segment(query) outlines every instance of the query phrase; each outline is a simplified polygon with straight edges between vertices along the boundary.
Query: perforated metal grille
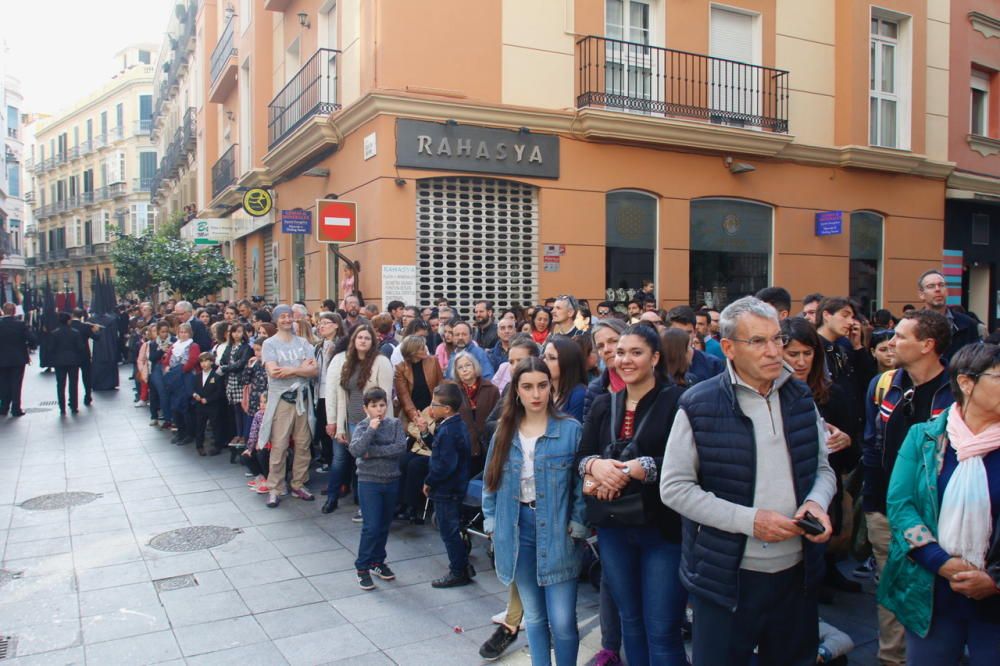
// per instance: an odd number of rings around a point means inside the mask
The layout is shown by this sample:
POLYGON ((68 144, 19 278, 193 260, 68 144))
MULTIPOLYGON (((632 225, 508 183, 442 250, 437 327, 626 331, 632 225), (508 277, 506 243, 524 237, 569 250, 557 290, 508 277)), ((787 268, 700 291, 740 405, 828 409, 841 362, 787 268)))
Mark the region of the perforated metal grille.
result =
POLYGON ((456 305, 461 314, 471 315, 472 306, 478 299, 493 300, 498 309, 513 304, 524 305, 538 302, 538 216, 537 187, 510 181, 469 177, 444 177, 418 180, 416 221, 417 237, 418 304, 429 304, 442 295, 456 305))

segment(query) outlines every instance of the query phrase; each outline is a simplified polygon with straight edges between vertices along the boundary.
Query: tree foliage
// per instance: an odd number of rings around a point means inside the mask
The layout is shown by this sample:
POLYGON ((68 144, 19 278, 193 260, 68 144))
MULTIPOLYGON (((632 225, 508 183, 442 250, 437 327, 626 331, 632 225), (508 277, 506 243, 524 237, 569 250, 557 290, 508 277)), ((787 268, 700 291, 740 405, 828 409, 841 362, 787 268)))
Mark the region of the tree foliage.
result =
POLYGON ((182 296, 190 300, 196 300, 216 293, 233 284, 234 264, 223 256, 219 248, 200 249, 191 242, 158 234, 148 233, 142 236, 119 235, 113 247, 111 256, 115 267, 117 290, 122 294, 134 293, 143 298, 152 296, 159 288, 163 288, 173 296, 182 296))

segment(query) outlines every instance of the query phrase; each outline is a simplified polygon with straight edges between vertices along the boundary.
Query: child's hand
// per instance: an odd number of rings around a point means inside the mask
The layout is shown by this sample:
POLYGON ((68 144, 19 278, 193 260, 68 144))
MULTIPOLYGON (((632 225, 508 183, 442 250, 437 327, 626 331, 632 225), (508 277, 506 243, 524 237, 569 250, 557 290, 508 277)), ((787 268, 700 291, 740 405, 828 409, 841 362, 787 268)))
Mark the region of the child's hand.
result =
POLYGON ((369 427, 374 430, 378 428, 381 423, 381 419, 377 417, 370 419, 369 427))
POLYGON ((246 457, 250 457, 251 453, 252 452, 248 449, 244 449, 244 450, 241 454, 241 455, 246 457))

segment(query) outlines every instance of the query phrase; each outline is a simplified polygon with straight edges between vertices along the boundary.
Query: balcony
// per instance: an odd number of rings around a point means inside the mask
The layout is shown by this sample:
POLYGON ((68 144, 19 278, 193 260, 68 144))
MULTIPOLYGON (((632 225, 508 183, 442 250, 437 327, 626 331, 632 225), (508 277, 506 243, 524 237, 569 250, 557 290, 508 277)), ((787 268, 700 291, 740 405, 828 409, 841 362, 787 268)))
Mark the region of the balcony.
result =
POLYGON ((7 127, 7 136, 12 139, 19 139, 19 133, 18 128, 12 127, 7 127))
POLYGON ((236 16, 234 15, 227 23, 212 53, 210 61, 210 102, 222 103, 236 84, 237 64, 236 58, 237 52, 235 44, 235 24, 236 16))
POLYGON ((327 115, 341 108, 337 100, 337 83, 338 79, 337 58, 339 51, 331 49, 321 48, 315 53, 275 97, 268 107, 268 130, 269 148, 272 148, 310 118, 317 115, 327 115))
POLYGON ((108 145, 108 135, 106 132, 96 136, 93 141, 94 149, 97 150, 104 148, 108 145))
POLYGON ((85 257, 89 255, 89 247, 87 246, 68 247, 68 257, 72 259, 73 258, 81 258, 85 257))
POLYGON ((94 191, 86 191, 81 193, 80 198, 80 202, 82 206, 87 206, 92 205, 95 201, 95 195, 94 191))
POLYGON ((29 205, 34 204, 35 200, 33 191, 25 192, 24 198, 24 202, 29 205))
POLYGON ((48 261, 55 261, 66 260, 68 257, 68 252, 66 248, 62 248, 60 249, 50 250, 47 255, 48 261))
POLYGON ((215 198, 228 187, 236 183, 236 166, 237 144, 232 144, 212 167, 212 196, 215 198))
POLYGON ((698 54, 595 36, 587 36, 576 42, 577 88, 577 107, 620 112, 651 117, 692 119, 725 126, 756 129, 783 134, 788 132, 789 75, 786 71, 698 54))
POLYGON ((28 268, 32 268, 36 267, 37 263, 37 257, 25 257, 25 266, 28 268))
POLYGON ((109 134, 109 143, 111 143, 122 140, 124 137, 124 127, 120 126, 112 127, 109 134))
POLYGON ((137 193, 144 192, 149 193, 153 182, 153 177, 146 177, 142 178, 134 178, 132 182, 132 189, 133 193, 137 193))
POLYGON ((119 198, 127 195, 127 182, 117 182, 108 186, 109 198, 119 198))
POLYGON ((152 126, 152 119, 150 118, 134 121, 134 125, 133 134, 142 136, 150 134, 152 126))

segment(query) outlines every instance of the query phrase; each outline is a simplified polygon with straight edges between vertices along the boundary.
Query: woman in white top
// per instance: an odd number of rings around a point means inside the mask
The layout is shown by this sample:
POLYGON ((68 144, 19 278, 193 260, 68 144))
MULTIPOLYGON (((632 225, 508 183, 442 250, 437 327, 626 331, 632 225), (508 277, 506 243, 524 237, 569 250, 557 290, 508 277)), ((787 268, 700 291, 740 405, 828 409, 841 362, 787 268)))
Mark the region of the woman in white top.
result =
MULTIPOLYGON (((329 365, 325 383, 325 395, 327 422, 327 433, 334 438, 333 455, 328 482, 327 499, 322 508, 322 513, 329 513, 336 509, 341 485, 349 477, 350 455, 347 449, 354 426, 365 418, 363 407, 363 395, 368 389, 376 387, 382 388, 388 397, 392 395, 394 371, 388 358, 380 354, 374 346, 376 335, 373 328, 367 324, 360 324, 353 329, 346 351, 336 355, 329 365)), ((387 415, 394 418, 391 399, 387 415)))

